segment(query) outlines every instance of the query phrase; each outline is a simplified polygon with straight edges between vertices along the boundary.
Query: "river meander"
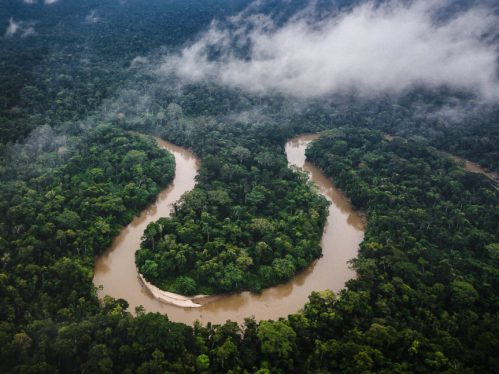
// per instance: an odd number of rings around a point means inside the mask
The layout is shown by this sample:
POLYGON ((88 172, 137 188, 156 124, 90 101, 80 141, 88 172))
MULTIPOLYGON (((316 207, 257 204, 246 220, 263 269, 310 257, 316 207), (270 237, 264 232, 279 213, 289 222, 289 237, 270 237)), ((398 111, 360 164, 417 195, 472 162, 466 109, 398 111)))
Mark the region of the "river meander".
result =
POLYGON ((268 319, 276 319, 298 311, 302 308, 311 292, 330 289, 336 292, 342 289, 347 281, 355 276, 355 272, 348 266, 348 261, 355 258, 364 235, 364 227, 362 217, 354 211, 346 198, 319 169, 305 161, 305 152, 307 145, 318 135, 303 135, 289 140, 286 144, 285 149, 289 165, 304 169, 318 188, 319 193, 323 194, 331 203, 321 243, 323 251, 323 256, 286 283, 266 289, 260 294, 246 292, 216 296, 204 301, 204 306, 197 308, 186 308, 168 304, 156 299, 144 286, 139 279, 134 260, 134 253, 139 248, 141 236, 149 223, 171 214, 172 205, 186 192, 194 188, 199 162, 196 157, 189 151, 157 138, 159 146, 165 148, 174 155, 176 163, 175 177, 172 183, 159 194, 156 201, 131 222, 115 239, 109 249, 97 259, 94 274, 94 285, 104 287, 99 292, 99 297, 106 295, 127 300, 132 312, 136 306, 142 305, 146 311, 168 314, 170 320, 192 324, 196 319, 205 322, 222 323, 229 319, 238 322, 243 322, 245 317, 254 316, 257 320, 268 319))

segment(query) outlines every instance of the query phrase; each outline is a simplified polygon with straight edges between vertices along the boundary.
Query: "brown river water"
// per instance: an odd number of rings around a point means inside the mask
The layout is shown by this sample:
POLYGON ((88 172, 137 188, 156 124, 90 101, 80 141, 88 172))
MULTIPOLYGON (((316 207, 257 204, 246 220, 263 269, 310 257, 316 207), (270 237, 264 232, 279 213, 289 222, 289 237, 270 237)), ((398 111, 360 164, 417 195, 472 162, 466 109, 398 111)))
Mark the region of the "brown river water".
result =
POLYGON ((174 182, 160 193, 155 203, 145 210, 137 217, 116 237, 111 246, 96 262, 94 274, 94 285, 103 287, 99 292, 99 297, 106 295, 127 300, 132 312, 136 306, 142 305, 146 311, 167 314, 170 320, 191 324, 196 320, 203 322, 223 323, 227 320, 243 322, 245 317, 254 316, 257 320, 274 319, 299 311, 307 301, 311 292, 330 289, 336 292, 342 289, 346 281, 356 276, 350 268, 347 262, 356 257, 359 245, 363 239, 364 229, 362 217, 353 210, 349 202, 339 190, 335 189, 330 180, 325 177, 319 169, 305 161, 305 148, 318 135, 302 135, 288 141, 285 147, 289 165, 302 168, 309 173, 311 180, 315 182, 319 192, 332 202, 322 238, 323 256, 288 282, 265 290, 259 294, 247 292, 215 296, 200 308, 185 308, 163 303, 153 297, 149 291, 145 289, 139 280, 134 260, 134 253, 139 247, 143 232, 148 224, 171 213, 173 203, 179 199, 181 195, 194 187, 198 166, 198 159, 189 151, 157 138, 159 145, 175 155, 176 165, 174 182))
MULTIPOLYGON (((499 174, 493 171, 485 169, 477 163, 467 160, 461 157, 444 152, 442 153, 447 155, 457 162, 459 166, 463 167, 468 172, 481 174, 487 177, 494 182, 495 186, 499 189, 499 174)), ((391 142, 396 136, 389 134, 384 133, 383 137, 384 139, 391 142)))
POLYGON ((458 156, 452 155, 451 156, 452 158, 460 164, 464 166, 464 169, 470 172, 484 175, 490 179, 495 183, 496 189, 499 185, 499 174, 495 172, 488 170, 486 170, 478 164, 474 162, 470 161, 458 156))

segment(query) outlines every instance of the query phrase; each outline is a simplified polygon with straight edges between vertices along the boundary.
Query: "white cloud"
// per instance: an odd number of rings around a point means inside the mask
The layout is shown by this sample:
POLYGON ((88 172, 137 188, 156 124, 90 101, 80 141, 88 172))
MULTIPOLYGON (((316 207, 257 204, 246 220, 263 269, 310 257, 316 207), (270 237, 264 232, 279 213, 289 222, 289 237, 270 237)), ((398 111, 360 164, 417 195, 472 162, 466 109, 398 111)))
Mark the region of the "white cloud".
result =
POLYGON ((5 35, 7 37, 11 37, 16 34, 16 33, 20 26, 18 22, 17 22, 12 18, 9 19, 9 24, 6 30, 5 35))
POLYGON ((5 37, 10 38, 17 34, 24 38, 25 37, 36 34, 34 27, 34 22, 17 21, 12 18, 11 17, 5 33, 5 37))
POLYGON ((147 57, 141 56, 137 56, 131 61, 130 66, 131 68, 135 68, 147 65, 149 63, 149 59, 147 57))
POLYGON ((97 15, 97 13, 95 10, 91 10, 87 16, 85 18, 85 22, 90 23, 96 23, 100 21, 100 19, 97 15))
POLYGON ((182 50, 179 54, 167 56, 158 70, 161 74, 174 74, 188 81, 211 80, 225 85, 259 93, 279 92, 298 97, 312 97, 335 93, 352 92, 362 96, 371 96, 379 93, 400 94, 416 86, 435 88, 444 86, 473 92, 489 100, 499 99, 499 83, 497 73, 498 49, 491 41, 491 35, 497 35, 499 20, 489 8, 475 6, 444 20, 437 18, 449 1, 426 0, 412 2, 390 1, 378 6, 368 2, 330 18, 314 23, 305 12, 281 27, 277 27, 266 16, 234 17, 228 28, 215 23, 196 41, 182 50), (250 45, 249 58, 242 58, 235 53, 233 46, 250 45), (218 57, 212 58, 213 50, 218 57))
MULTIPOLYGON (((54 4, 60 0, 43 0, 44 5, 50 5, 54 4)), ((22 1, 26 4, 34 4, 38 3, 38 0, 24 0, 22 1)))
POLYGON ((36 34, 36 32, 33 26, 26 26, 26 27, 23 31, 21 35, 22 38, 30 36, 36 34))
POLYGON ((36 33, 35 28, 32 26, 27 26, 23 31, 22 35, 21 33, 21 38, 26 38, 28 36, 35 35, 36 33))

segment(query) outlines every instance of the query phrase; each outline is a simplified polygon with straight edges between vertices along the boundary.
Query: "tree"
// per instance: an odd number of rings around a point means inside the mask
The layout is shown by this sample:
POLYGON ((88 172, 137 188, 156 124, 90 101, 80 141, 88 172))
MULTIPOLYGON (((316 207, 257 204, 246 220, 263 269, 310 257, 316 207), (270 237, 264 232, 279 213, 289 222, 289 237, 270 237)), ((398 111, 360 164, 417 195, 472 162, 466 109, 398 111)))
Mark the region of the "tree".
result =
POLYGON ((296 334, 292 328, 288 324, 283 321, 261 321, 257 330, 257 335, 261 345, 262 353, 270 357, 285 359, 289 357, 295 348, 295 344, 296 334))
POLYGON ((83 373, 96 373, 94 372, 103 373, 112 373, 113 363, 107 348, 105 344, 97 344, 92 347, 89 352, 89 357, 87 361, 82 365, 83 373))
POLYGON ((223 344, 215 349, 214 352, 215 357, 221 368, 224 369, 226 364, 232 360, 236 359, 238 351, 236 346, 230 336, 223 344))
POLYGON ((172 289, 176 292, 180 294, 187 295, 194 295, 197 291, 197 285, 195 281, 191 278, 187 276, 181 276, 177 278, 176 279, 172 286, 172 289))
POLYGON ((241 146, 237 146, 233 148, 232 153, 232 154, 238 158, 240 164, 242 164, 249 156, 250 158, 251 152, 246 148, 241 146))
POLYGON ((196 359, 196 367, 199 373, 207 373, 210 367, 210 361, 209 356, 205 354, 200 354, 196 359))
POLYGON ((147 278, 154 279, 158 277, 159 275, 158 265, 155 261, 151 260, 146 260, 144 264, 140 268, 140 273, 141 273, 147 278))
POLYGON ((478 293, 472 284, 461 280, 457 280, 451 283, 451 295, 453 304, 457 307, 464 308, 469 308, 471 304, 473 304, 478 298, 478 293))
POLYGON ((138 367, 137 372, 139 374, 158 374, 163 373, 167 370, 168 364, 165 358, 165 354, 156 348, 152 354, 152 360, 144 362, 138 367))

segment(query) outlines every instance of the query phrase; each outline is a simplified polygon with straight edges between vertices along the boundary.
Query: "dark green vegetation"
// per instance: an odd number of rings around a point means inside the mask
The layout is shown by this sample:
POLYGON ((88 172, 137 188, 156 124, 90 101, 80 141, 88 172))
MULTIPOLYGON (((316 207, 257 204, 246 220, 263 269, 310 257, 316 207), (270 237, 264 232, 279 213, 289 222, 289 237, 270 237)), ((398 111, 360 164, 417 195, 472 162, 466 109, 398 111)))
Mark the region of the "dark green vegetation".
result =
MULTIPOLYGON (((3 213, 0 229, 1 281, 2 309, 0 313, 3 322, 1 338, 16 325, 28 323, 41 319, 53 318, 57 321, 72 320, 76 315, 80 317, 97 308, 94 289, 91 283, 94 257, 108 247, 121 228, 127 223, 156 196, 162 186, 171 181, 174 171, 174 158, 156 146, 154 140, 134 136, 120 130, 102 126, 71 138, 72 142, 65 147, 45 144, 44 156, 37 159, 25 148, 26 154, 17 158, 15 163, 9 163, 3 173, 0 188, 0 209, 3 213), (46 167, 59 158, 65 159, 58 166, 46 167)), ((7 355, 4 363, 17 357, 7 355)), ((7 348, 8 342, 2 340, 2 346, 7 348)), ((32 147, 43 146, 38 143, 32 147)))
MULTIPOLYGON (((353 204, 367 213, 368 226, 359 257, 354 264, 360 279, 349 282, 349 290, 343 298, 356 293, 365 307, 352 311, 358 319, 351 328, 364 326, 365 334, 351 336, 370 346, 367 361, 377 366, 377 356, 385 363, 386 355, 396 362, 419 360, 429 370, 444 370, 453 367, 458 371, 466 371, 461 365, 474 367, 477 372, 498 366, 499 347, 498 294, 499 205, 498 193, 487 178, 458 169, 452 161, 439 155, 435 150, 415 142, 397 138, 390 142, 383 139, 380 133, 368 130, 343 128, 329 131, 307 151, 307 156, 320 167, 351 197, 353 204), (377 355, 383 351, 384 358, 377 355)), ((341 355, 345 347, 343 337, 341 343, 337 341, 324 348, 334 356, 341 355)), ((335 337, 335 323, 343 320, 340 316, 332 316, 330 325, 325 319, 323 328, 330 328, 335 337)), ((423 369, 416 364, 410 371, 423 369)))
POLYGON ((44 6, 42 0, 30 5, 24 4, 22 0, 5 0, 0 6, 0 32, 2 36, 9 23, 9 19, 33 26, 35 34, 22 37, 22 30, 10 37, 0 37, 0 46, 2 58, 0 80, 0 139, 2 143, 21 139, 33 129, 44 124, 63 126, 94 114, 94 110, 116 92, 133 72, 132 60, 138 56, 144 56, 163 46, 176 47, 187 41, 208 25, 215 15, 222 16, 242 8, 249 1, 241 0, 232 1, 218 0, 207 2, 203 0, 148 0, 146 7, 143 0, 62 0, 50 6, 44 6), (95 23, 88 19, 93 15, 95 23))
POLYGON ((476 105, 472 99, 460 98, 464 101, 455 107, 447 103, 446 98, 451 96, 449 92, 444 90, 439 92, 432 92, 418 91, 396 100, 362 103, 350 103, 335 110, 328 110, 324 120, 337 126, 353 126, 374 128, 389 134, 412 138, 442 150, 476 162, 486 168, 499 172, 499 151, 497 145, 499 141, 499 109, 495 107, 484 108, 476 105), (457 113, 451 115, 450 119, 434 114, 446 110, 457 113), (462 121, 451 116, 463 117, 462 121))
MULTIPOLYGON (((214 14, 229 14, 245 2, 173 1, 151 0, 105 1, 62 0, 50 7, 24 5, 21 1, 1 2, 0 11, 1 33, 10 20, 35 20, 36 35, 0 39, 0 88, 0 372, 142 372, 269 372, 404 372, 493 373, 499 365, 499 278, 498 195, 486 177, 465 173, 429 145, 465 156, 498 171, 498 110, 475 114, 462 123, 449 124, 445 119, 420 115, 446 105, 450 92, 412 93, 399 99, 360 102, 343 98, 295 103, 279 96, 259 97, 204 84, 177 87, 175 82, 158 83, 130 62, 139 55, 154 59, 158 47, 175 48, 192 38, 210 22, 214 14), (125 300, 97 299, 91 280, 94 256, 102 252, 119 230, 172 178, 173 160, 150 140, 125 133, 122 127, 158 134, 178 144, 192 148, 203 160, 198 186, 179 207, 175 218, 163 221, 168 230, 175 230, 175 245, 212 250, 218 267, 223 253, 240 255, 226 261, 243 265, 259 242, 266 242, 272 250, 252 259, 271 266, 274 257, 285 257, 289 241, 296 250, 299 232, 316 242, 322 215, 302 227, 297 223, 323 203, 312 195, 301 177, 286 170, 282 144, 292 135, 348 125, 357 127, 328 132, 308 153, 368 216, 366 240, 354 265, 359 274, 340 295, 314 293, 302 312, 274 322, 194 326, 172 323, 164 316, 142 312, 133 318, 125 300), (94 6, 101 21, 90 25, 84 20, 94 6), (397 134, 409 140, 383 141, 381 133, 397 134)), ((283 274, 316 256, 316 247, 306 245, 303 255, 291 258, 283 269, 283 274)), ((212 291, 224 284, 234 288, 245 286, 236 270, 215 280, 212 291)), ((274 278, 247 285, 256 288, 275 282, 281 275, 272 269, 274 278)), ((267 11, 279 17, 279 1, 268 1, 267 11)), ((151 249, 155 228, 153 224, 144 244, 151 249)), ((164 242, 158 237, 154 251, 164 242)), ((304 2, 291 1, 297 8, 304 2)))
MULTIPOLYGON (((299 270, 306 266, 321 253, 320 243, 327 210, 327 201, 316 193, 305 183, 306 176, 292 171, 288 168, 283 147, 265 138, 257 142, 259 129, 250 127, 230 130, 213 127, 197 128, 191 135, 188 145, 203 158, 197 188, 188 193, 178 205, 172 218, 163 218, 147 227, 141 248, 136 254, 136 261, 140 271, 146 278, 164 289, 188 295, 249 289, 257 291, 269 286, 289 279, 299 270)), ((175 131, 164 132, 170 138, 176 137, 175 131)))
MULTIPOLYGON (((4 300, 2 332, 2 364, 5 369, 26 367, 68 372, 81 370, 150 372, 155 371, 197 372, 254 371, 259 368, 269 368, 274 372, 335 371, 356 373, 365 371, 408 372, 454 371, 487 372, 497 364, 498 341, 497 300, 497 192, 485 177, 466 173, 435 151, 415 142, 396 139, 387 143, 378 132, 358 129, 343 129, 327 132, 308 152, 310 157, 338 182, 358 207, 367 211, 369 225, 359 259, 354 263, 360 278, 349 282, 348 290, 335 297, 332 293, 313 294, 303 313, 291 316, 286 320, 256 323, 249 319, 243 328, 231 323, 220 326, 187 326, 169 322, 166 317, 140 312, 136 319, 127 314, 125 301, 108 299, 98 308, 92 292, 88 271, 74 256, 60 260, 50 267, 51 272, 39 272, 40 265, 4 272, 1 291, 4 300), (51 275, 65 280, 55 294, 38 290, 32 282, 38 281, 40 287, 49 285, 51 275), (48 308, 42 300, 59 300, 58 310, 48 308), (72 281, 80 286, 71 289, 72 281)), ((105 129, 119 140, 122 133, 105 129)), ((201 178, 209 180, 204 171, 201 178)))

